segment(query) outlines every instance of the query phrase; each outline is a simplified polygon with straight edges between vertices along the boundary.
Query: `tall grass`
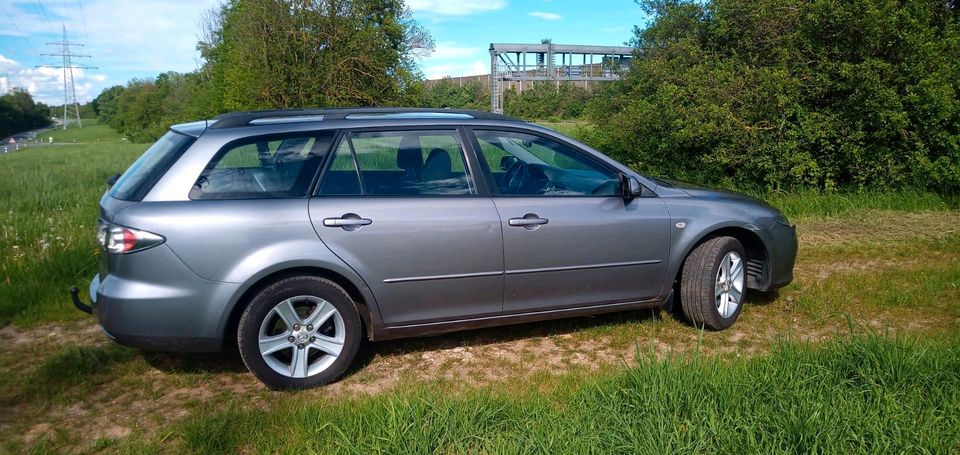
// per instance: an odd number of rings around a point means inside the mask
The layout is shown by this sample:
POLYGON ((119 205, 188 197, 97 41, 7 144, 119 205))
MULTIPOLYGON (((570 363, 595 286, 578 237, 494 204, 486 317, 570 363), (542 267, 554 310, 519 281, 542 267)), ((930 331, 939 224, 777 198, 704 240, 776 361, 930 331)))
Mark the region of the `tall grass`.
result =
POLYGON ((39 147, 0 156, 0 326, 11 320, 28 323, 54 319, 71 319, 80 314, 70 306, 67 290, 72 285, 84 286, 96 272, 98 250, 94 241, 99 199, 106 188, 105 180, 111 175, 123 171, 147 146, 134 144, 103 143, 58 147, 39 147))
POLYGON ((916 190, 897 190, 853 192, 837 192, 827 193, 811 190, 801 190, 793 192, 767 193, 753 193, 779 209, 790 218, 823 217, 840 216, 851 212, 863 210, 926 211, 944 210, 957 208, 960 199, 956 196, 947 196, 916 190))
POLYGON ((301 400, 294 394, 269 411, 240 406, 225 410, 211 410, 190 419, 176 431, 186 449, 200 453, 305 451, 315 453, 792 453, 956 452, 960 447, 960 340, 916 341, 869 335, 834 342, 820 348, 786 342, 770 356, 729 362, 695 356, 662 360, 640 355, 637 366, 615 376, 545 394, 478 391, 452 396, 425 386, 410 392, 393 392, 370 398, 330 403, 301 400))

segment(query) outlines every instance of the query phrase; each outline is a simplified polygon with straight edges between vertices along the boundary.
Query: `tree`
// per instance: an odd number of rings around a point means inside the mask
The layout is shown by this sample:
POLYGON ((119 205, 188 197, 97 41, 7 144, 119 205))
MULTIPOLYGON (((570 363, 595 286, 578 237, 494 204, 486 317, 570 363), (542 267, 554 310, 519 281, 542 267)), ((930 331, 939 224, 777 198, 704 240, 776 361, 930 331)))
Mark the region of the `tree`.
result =
POLYGON ((434 47, 431 38, 411 17, 401 0, 231 0, 204 15, 202 37, 197 47, 206 63, 197 71, 189 73, 166 72, 153 79, 133 80, 125 86, 110 87, 92 103, 98 117, 134 141, 154 141, 173 123, 213 117, 224 112, 240 110, 313 107, 417 104, 422 89, 414 58, 434 47))
POLYGON ((117 116, 115 100, 124 92, 125 87, 120 85, 116 85, 103 90, 91 103, 94 111, 101 123, 111 124, 117 116))
POLYGON ((49 107, 41 103, 36 103, 28 91, 22 88, 13 88, 6 94, 0 97, 0 138, 22 132, 44 127, 51 124, 49 107))
POLYGON ((224 110, 334 106, 396 105, 407 101, 406 95, 419 78, 413 57, 432 50, 433 43, 428 33, 415 22, 401 0, 291 0, 230 0, 206 19, 207 38, 199 47, 207 63, 202 73, 208 77, 224 110))

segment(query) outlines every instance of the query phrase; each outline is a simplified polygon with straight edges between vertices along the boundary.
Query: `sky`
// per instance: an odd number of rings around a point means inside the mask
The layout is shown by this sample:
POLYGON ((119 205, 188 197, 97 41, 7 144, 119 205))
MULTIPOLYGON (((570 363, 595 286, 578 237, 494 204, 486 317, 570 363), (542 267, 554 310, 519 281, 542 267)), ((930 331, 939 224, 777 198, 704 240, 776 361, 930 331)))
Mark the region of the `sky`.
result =
MULTIPOLYGON (((89 69, 74 69, 77 99, 82 103, 92 100, 105 88, 126 83, 133 78, 149 78, 166 71, 189 72, 202 64, 196 48, 202 15, 218 5, 221 0, 0 0, 0 94, 14 87, 24 87, 39 101, 56 105, 63 104, 63 70, 40 67, 45 64, 62 65, 62 58, 40 55, 60 52, 60 47, 45 44, 62 40, 65 26, 68 41, 83 45, 71 46, 72 52, 91 56, 74 59, 74 64, 96 67, 89 69)), ((432 54, 417 60, 426 78, 483 74, 489 73, 489 43, 537 43, 547 38, 558 44, 622 45, 630 38, 633 25, 645 23, 644 12, 631 0, 406 0, 414 17, 433 37, 437 47, 432 54)))

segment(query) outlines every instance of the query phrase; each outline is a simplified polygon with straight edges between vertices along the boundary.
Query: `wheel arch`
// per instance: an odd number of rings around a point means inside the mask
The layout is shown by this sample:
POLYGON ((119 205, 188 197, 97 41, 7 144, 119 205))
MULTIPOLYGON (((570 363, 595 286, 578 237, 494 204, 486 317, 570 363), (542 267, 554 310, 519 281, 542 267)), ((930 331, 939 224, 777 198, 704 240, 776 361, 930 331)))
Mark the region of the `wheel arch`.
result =
POLYGON ((259 277, 250 285, 240 292, 231 307, 221 330, 223 338, 224 347, 229 347, 236 344, 236 333, 240 319, 244 311, 256 294, 269 285, 285 278, 300 276, 313 276, 328 279, 344 289, 355 303, 361 318, 363 336, 373 340, 377 319, 374 315, 373 298, 364 284, 362 288, 343 274, 329 268, 315 265, 297 265, 283 268, 266 273, 259 277))
POLYGON ((746 226, 738 225, 726 225, 704 230, 694 241, 688 243, 682 255, 678 257, 672 283, 678 283, 683 270, 683 265, 689 255, 700 245, 709 240, 717 237, 728 236, 737 239, 743 247, 747 257, 747 289, 766 289, 769 285, 770 276, 769 272, 770 266, 769 249, 763 239, 752 229, 746 226))

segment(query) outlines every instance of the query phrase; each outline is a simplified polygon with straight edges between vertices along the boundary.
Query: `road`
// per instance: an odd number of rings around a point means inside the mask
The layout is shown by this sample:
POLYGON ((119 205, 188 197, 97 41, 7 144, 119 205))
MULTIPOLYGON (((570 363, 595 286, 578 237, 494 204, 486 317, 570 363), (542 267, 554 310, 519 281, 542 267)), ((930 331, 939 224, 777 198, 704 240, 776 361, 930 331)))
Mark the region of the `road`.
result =
POLYGON ((43 133, 50 131, 56 127, 54 126, 43 128, 19 133, 3 138, 0 142, 0 153, 9 153, 23 150, 30 147, 55 145, 43 142, 44 138, 43 133), (10 142, 12 138, 15 142, 10 142))

